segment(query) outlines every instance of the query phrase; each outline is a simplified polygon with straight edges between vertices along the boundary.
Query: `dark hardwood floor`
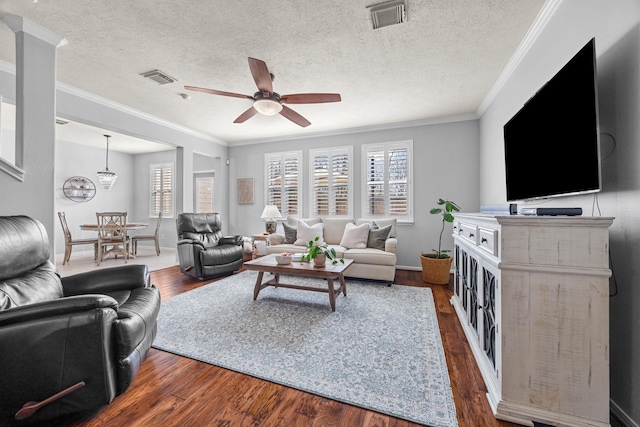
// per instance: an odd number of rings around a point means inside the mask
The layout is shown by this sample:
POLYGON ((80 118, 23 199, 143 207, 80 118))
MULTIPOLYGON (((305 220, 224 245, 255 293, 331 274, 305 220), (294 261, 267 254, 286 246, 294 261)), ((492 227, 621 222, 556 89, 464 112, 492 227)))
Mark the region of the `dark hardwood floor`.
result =
MULTIPOLYGON (((109 405, 94 413, 56 423, 58 427, 95 426, 263 426, 329 426, 406 427, 419 425, 414 423, 338 402, 152 348, 149 352, 131 387, 109 405)), ((516 427, 511 423, 496 421, 485 398, 485 386, 453 309, 449 302, 452 286, 430 285, 424 283, 419 271, 397 270, 395 283, 410 286, 430 286, 433 291, 460 427, 516 427)), ((152 282, 160 289, 163 301, 210 282, 200 282, 181 274, 177 266, 152 273, 152 282)))

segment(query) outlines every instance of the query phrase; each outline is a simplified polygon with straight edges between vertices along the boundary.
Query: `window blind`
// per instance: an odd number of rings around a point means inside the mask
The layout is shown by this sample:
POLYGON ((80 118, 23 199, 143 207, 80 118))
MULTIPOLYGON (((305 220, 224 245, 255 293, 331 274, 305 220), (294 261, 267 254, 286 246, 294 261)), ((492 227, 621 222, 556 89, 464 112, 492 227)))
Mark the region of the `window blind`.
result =
POLYGON ((151 165, 151 171, 150 184, 151 190, 150 213, 151 217, 157 217, 160 212, 162 212, 164 217, 173 216, 173 194, 172 190, 173 180, 173 164, 157 164, 155 165, 151 165))

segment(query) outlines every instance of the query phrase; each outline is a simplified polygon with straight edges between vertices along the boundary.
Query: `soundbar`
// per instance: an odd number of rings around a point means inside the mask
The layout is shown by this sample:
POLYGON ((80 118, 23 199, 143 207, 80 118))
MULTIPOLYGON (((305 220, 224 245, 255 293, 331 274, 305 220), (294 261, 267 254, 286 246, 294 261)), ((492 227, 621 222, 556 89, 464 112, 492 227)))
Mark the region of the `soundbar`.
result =
POLYGON ((524 215, 543 216, 578 216, 582 215, 582 208, 567 208, 560 207, 558 208, 521 208, 518 213, 524 215))

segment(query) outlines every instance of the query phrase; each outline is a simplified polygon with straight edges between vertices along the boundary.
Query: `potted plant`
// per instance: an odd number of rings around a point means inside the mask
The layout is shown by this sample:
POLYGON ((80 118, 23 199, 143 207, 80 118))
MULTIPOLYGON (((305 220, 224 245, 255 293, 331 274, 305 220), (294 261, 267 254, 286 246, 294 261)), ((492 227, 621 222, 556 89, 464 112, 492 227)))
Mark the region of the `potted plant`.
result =
POLYGON ((344 264, 344 258, 337 259, 335 248, 329 248, 325 243, 321 244, 318 244, 320 237, 316 236, 314 240, 310 240, 307 245, 307 252, 302 256, 301 261, 306 262, 314 261, 314 267, 320 268, 324 268, 327 259, 331 261, 333 265, 337 264, 339 262, 344 264))
POLYGON ((454 218, 452 212, 459 212, 460 208, 455 202, 439 198, 437 201, 438 207, 430 209, 430 214, 441 216, 442 224, 438 242, 438 249, 432 249, 433 253, 420 253, 422 268, 423 281, 434 284, 449 284, 450 267, 453 259, 449 254, 451 251, 447 249, 442 249, 442 236, 445 228, 445 224, 453 222, 454 218))

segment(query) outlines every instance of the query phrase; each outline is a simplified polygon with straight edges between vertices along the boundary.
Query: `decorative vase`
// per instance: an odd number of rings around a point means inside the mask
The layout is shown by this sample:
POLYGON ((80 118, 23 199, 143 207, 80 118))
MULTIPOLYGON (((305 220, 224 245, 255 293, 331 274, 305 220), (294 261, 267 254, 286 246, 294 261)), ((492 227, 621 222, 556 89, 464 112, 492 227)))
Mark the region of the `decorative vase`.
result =
POLYGON ((452 257, 438 259, 432 254, 420 254, 423 280, 428 283, 433 284, 449 284, 451 264, 453 259, 452 257))
POLYGON ((315 269, 316 268, 324 268, 326 263, 326 256, 323 254, 318 254, 313 260, 315 269))

